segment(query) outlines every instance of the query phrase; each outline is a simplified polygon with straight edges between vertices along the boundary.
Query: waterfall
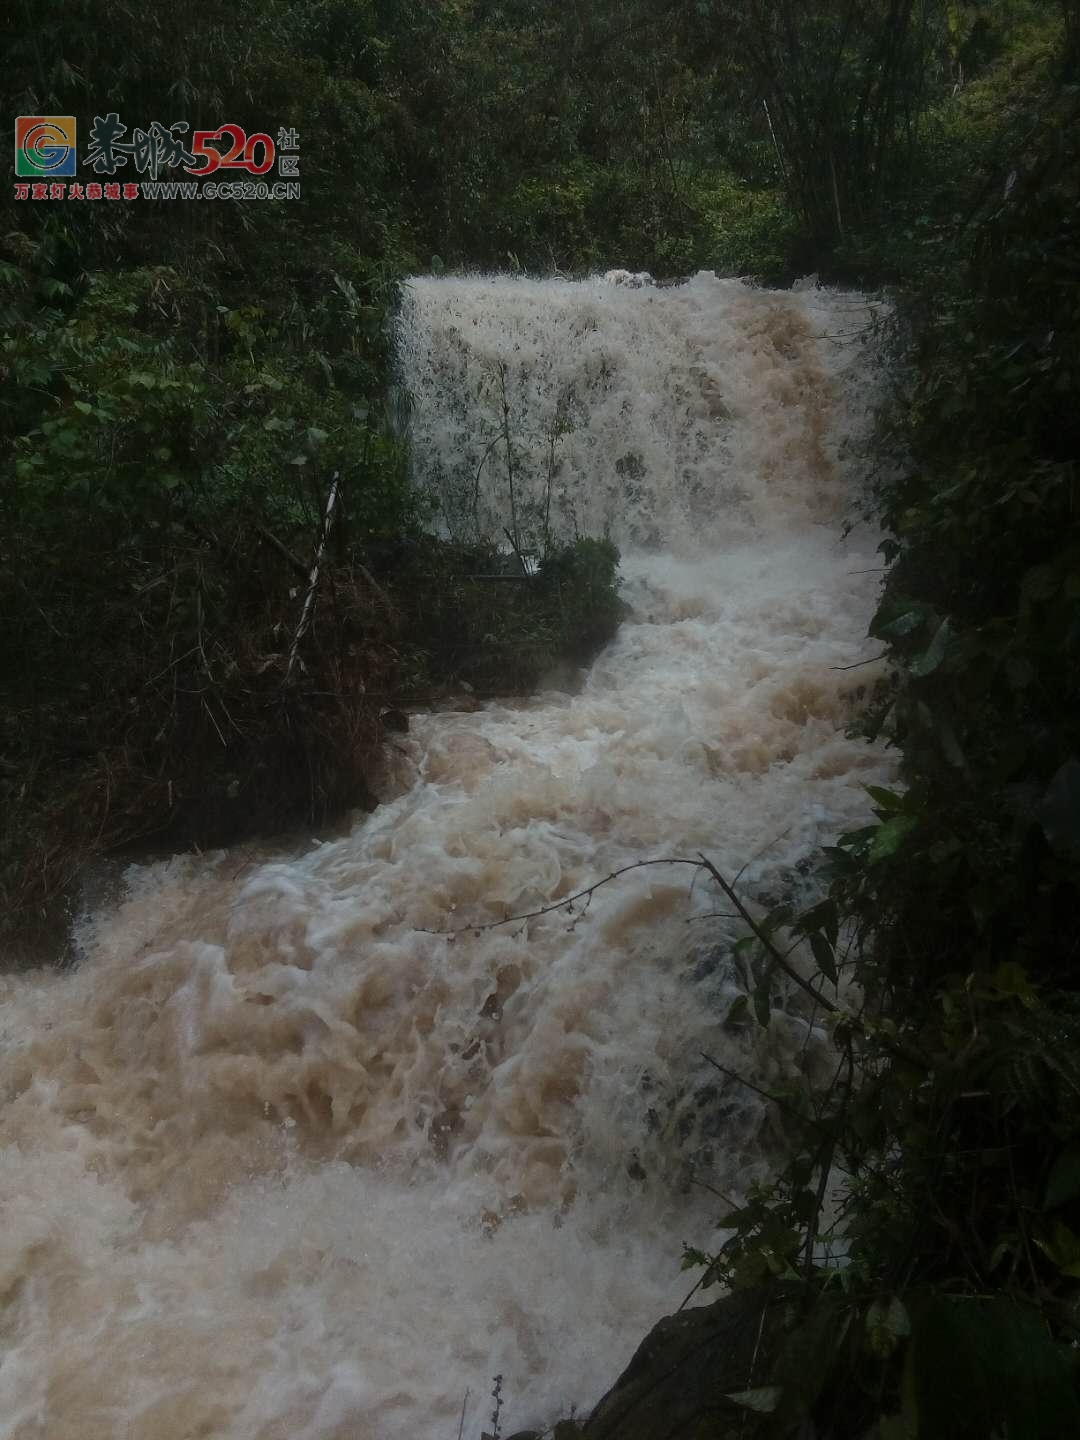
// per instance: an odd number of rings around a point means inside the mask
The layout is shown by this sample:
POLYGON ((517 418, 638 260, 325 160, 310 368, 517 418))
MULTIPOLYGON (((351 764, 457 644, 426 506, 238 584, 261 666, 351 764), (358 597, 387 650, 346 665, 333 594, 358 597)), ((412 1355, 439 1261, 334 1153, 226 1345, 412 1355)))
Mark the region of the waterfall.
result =
POLYGON ((705 274, 673 288, 620 275, 580 282, 480 277, 415 279, 406 288, 397 341, 417 478, 438 501, 438 525, 462 539, 516 530, 520 546, 542 548, 548 535, 609 534, 620 545, 630 617, 577 685, 465 713, 418 714, 393 753, 384 803, 339 836, 280 853, 256 847, 132 868, 122 900, 83 920, 76 969, 1 977, 0 1268, 5 1350, 0 1365, 2 1440, 454 1440, 468 1389, 463 1436, 477 1440, 489 1417, 492 1376, 502 1375, 503 1433, 587 1409, 621 1369, 650 1324, 682 1301, 681 1242, 709 1247, 721 1204, 699 1181, 735 1194, 767 1172, 778 1143, 768 1106, 706 1065, 703 1051, 766 1085, 823 1074, 831 1055, 817 1017, 793 997, 764 1030, 722 1023, 743 984, 717 895, 685 868, 637 868, 566 909, 507 925, 492 922, 546 907, 639 860, 704 852, 759 900, 810 897, 815 847, 868 817, 865 783, 887 783, 892 766, 880 748, 844 736, 857 693, 876 673, 865 632, 879 580, 875 534, 854 524, 876 377, 872 305, 860 296, 816 290, 775 293, 705 274))

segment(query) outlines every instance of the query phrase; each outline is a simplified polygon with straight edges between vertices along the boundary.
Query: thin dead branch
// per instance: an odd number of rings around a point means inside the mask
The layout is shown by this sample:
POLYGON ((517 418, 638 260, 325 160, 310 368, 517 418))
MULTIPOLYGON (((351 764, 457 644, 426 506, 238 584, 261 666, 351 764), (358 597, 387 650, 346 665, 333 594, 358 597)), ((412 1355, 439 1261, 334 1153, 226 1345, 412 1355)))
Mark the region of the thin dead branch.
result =
POLYGON ((309 583, 299 623, 291 644, 285 679, 290 679, 297 658, 300 642, 310 624, 315 602, 321 564, 339 492, 339 472, 335 471, 332 478, 319 539, 310 572, 309 583))

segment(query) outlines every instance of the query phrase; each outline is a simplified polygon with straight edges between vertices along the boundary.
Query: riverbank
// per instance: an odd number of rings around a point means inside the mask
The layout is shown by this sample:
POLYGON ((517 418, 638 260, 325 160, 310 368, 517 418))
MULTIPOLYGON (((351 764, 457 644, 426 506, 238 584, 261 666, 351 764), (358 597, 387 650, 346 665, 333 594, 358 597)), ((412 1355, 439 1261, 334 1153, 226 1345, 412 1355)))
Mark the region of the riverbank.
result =
POLYGON ((343 813, 375 804, 375 778, 385 738, 408 724, 405 710, 458 696, 524 695, 548 672, 580 664, 614 633, 619 614, 616 549, 599 541, 556 545, 527 572, 514 554, 493 545, 454 545, 414 532, 359 550, 330 529, 319 562, 257 520, 222 517, 210 529, 180 526, 152 548, 98 549, 84 529, 81 567, 16 568, 13 555, 0 554, 1 589, 10 621, 1 662, 8 679, 0 779, 0 939, 8 964, 63 955, 83 868, 100 858, 215 847, 332 825, 343 813))

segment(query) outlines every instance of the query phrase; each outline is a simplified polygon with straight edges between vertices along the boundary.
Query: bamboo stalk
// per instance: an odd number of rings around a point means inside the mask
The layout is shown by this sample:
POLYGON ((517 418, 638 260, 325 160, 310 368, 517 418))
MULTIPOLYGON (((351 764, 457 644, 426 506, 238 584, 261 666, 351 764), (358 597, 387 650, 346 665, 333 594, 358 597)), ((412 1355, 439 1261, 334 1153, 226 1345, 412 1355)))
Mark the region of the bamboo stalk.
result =
POLYGON ((331 523, 339 492, 339 472, 335 471, 332 476, 330 489, 318 543, 310 572, 308 589, 306 594, 299 624, 291 645, 285 680, 289 679, 297 659, 300 642, 309 626, 314 607, 321 563, 329 533, 331 523))

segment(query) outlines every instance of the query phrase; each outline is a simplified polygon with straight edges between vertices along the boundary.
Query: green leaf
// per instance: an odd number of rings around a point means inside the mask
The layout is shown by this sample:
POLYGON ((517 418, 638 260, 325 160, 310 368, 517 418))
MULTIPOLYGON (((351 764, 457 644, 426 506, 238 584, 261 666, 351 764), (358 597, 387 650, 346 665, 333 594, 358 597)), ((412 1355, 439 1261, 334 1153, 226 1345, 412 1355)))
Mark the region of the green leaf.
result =
POLYGON ((1080 1278, 1080 1238, 1059 1218, 1054 1223, 1052 1234, 1049 1238, 1036 1238, 1035 1242, 1047 1257, 1064 1275, 1074 1278, 1080 1278))
POLYGON ((950 721, 943 715, 939 713, 937 717, 936 726, 937 734, 946 760, 958 769, 964 769, 966 763, 963 751, 950 721))
POLYGON ((739 1258, 731 1270, 731 1279, 735 1289, 747 1289, 758 1285, 771 1272, 767 1259, 758 1248, 744 1252, 739 1258))
POLYGON ((770 1020, 771 1003, 769 979, 767 978, 757 986, 753 993, 753 999, 755 1015, 762 1028, 767 1028, 770 1020))
POLYGON ((897 1296, 891 1296, 886 1299, 876 1299, 868 1309, 865 1322, 869 1346, 874 1353, 884 1358, 892 1354, 901 1340, 910 1334, 911 1324, 907 1309, 897 1296))
POLYGON ((303 466, 308 463, 309 457, 305 454, 298 454, 291 459, 289 463, 293 466, 303 466))
POLYGON ((821 932, 814 932, 809 937, 812 952, 819 969, 834 985, 837 981, 838 975, 833 947, 821 932))
POLYGON ((786 926, 790 923, 794 909, 789 903, 784 903, 772 908, 760 923, 760 928, 765 935, 770 936, 778 929, 786 926))
POLYGON ((710 1256, 701 1250, 684 1243, 683 1252, 680 1268, 684 1270, 707 1266, 712 1263, 710 1256))
POLYGON ((312 426, 307 429, 307 436, 312 443, 317 445, 323 442, 329 438, 329 432, 318 427, 312 426))
POLYGON ((869 634, 878 639, 897 639, 901 635, 909 635, 925 622, 930 612, 920 600, 888 600, 878 610, 870 624, 869 634))
POLYGON ((93 411, 93 406, 85 401, 77 400, 74 403, 74 408, 84 415, 90 415, 93 411))
POLYGON ((742 994, 737 996, 728 1011, 724 1021, 724 1025, 733 1026, 747 1023, 749 1019, 749 996, 742 994))
POLYGON ((904 809, 905 797, 897 792, 880 787, 867 785, 863 787, 880 809, 891 812, 898 812, 904 809))
POLYGON ((1016 961, 1005 961, 998 965, 990 976, 990 981, 996 994, 1003 997, 1018 999, 1021 1003, 1030 1008, 1036 1003, 1037 997, 1027 970, 1016 961))
POLYGON ((951 633, 949 621, 947 617, 939 625, 928 647, 909 664, 910 673, 917 678, 923 678, 937 669, 942 662, 951 633))
POLYGON ((776 1408, 782 1393, 780 1386, 768 1386, 759 1388, 730 1393, 724 1398, 743 1408, 762 1414, 772 1413, 776 1408))
POLYGON ((863 848, 878 832, 881 827, 870 825, 851 832, 846 832, 838 837, 837 846, 845 850, 849 848, 857 852, 863 848))
POLYGON ((890 857, 898 851, 907 837, 917 826, 919 822, 916 816, 898 815, 878 827, 870 844, 868 855, 869 862, 873 864, 890 857))
POLYGON ((799 918, 796 929, 799 933, 807 935, 819 930, 825 935, 831 946, 835 947, 838 941, 839 915, 836 901, 830 897, 820 902, 803 913, 799 918))
POLYGON ((926 619, 926 609, 921 605, 914 605, 880 624, 876 616, 869 633, 876 638, 887 639, 899 638, 916 630, 926 619))
POLYGON ((1080 1144, 1074 1144, 1063 1150, 1054 1163, 1047 1181, 1046 1191, 1043 1203, 1044 1209, 1052 1209, 1080 1195, 1080 1144))

